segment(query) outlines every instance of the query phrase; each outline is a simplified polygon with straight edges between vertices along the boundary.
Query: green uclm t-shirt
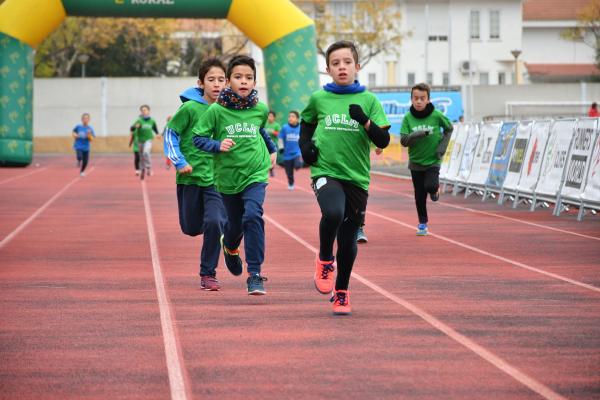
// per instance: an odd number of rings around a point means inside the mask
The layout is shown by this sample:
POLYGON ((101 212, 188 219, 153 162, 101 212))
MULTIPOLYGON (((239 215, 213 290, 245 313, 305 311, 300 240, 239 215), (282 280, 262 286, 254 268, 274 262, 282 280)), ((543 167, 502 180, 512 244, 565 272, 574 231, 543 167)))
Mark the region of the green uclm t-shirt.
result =
POLYGON ((210 106, 193 100, 189 100, 182 104, 166 126, 179 134, 179 143, 180 149, 187 162, 192 168, 192 174, 181 174, 177 171, 176 183, 194 185, 205 187, 213 185, 214 181, 213 160, 213 154, 199 150, 193 143, 193 129, 197 124, 201 117, 210 106))
POLYGON ((368 190, 370 179, 370 146, 371 142, 363 126, 349 117, 349 104, 359 104, 371 121, 381 127, 388 127, 390 124, 384 112, 382 105, 374 94, 368 91, 351 94, 337 94, 322 90, 313 93, 306 108, 301 112, 301 119, 306 122, 317 125, 313 138, 319 151, 317 162, 311 166, 311 178, 325 176, 348 181, 363 189, 368 190))
POLYGON ((153 140, 154 136, 153 128, 156 124, 156 122, 153 118, 145 119, 139 116, 132 125, 133 126, 139 125, 141 126, 134 131, 137 135, 137 142, 144 142, 148 140, 153 140))
POLYGON ((405 135, 409 134, 415 131, 426 130, 432 131, 429 135, 417 140, 413 146, 409 147, 408 153, 410 162, 416 164, 427 167, 441 164, 441 160, 437 159, 437 148, 442 138, 441 128, 445 130, 450 128, 452 124, 448 118, 443 113, 438 110, 434 110, 428 117, 420 119, 415 117, 409 112, 405 114, 401 127, 400 134, 405 135))
POLYGON ((236 142, 228 152, 220 152, 214 155, 214 171, 215 185, 218 191, 225 194, 236 194, 241 192, 252 183, 268 182, 268 172, 271 166, 269 153, 264 140, 259 131, 266 123, 268 112, 268 106, 260 101, 254 108, 243 110, 236 110, 227 108, 216 103, 212 104, 202 116, 193 131, 195 135, 210 137, 215 140, 222 141, 228 138, 236 142))

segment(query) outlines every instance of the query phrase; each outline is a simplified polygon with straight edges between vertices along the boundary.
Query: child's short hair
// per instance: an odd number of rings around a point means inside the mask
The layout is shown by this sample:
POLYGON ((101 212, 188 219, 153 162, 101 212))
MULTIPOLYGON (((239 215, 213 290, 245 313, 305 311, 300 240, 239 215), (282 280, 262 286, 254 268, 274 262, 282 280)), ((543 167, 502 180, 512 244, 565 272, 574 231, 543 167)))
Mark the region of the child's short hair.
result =
POLYGON ((430 98, 430 88, 428 84, 424 83, 418 83, 411 88, 411 98, 414 90, 424 91, 427 92, 427 97, 430 98))
POLYGON ((253 71, 254 75, 254 79, 256 82, 256 68, 254 59, 248 56, 242 55, 237 55, 232 58, 228 64, 226 71, 226 75, 227 79, 230 79, 234 67, 241 65, 246 65, 250 67, 253 71))
POLYGON ((140 111, 144 108, 148 108, 146 109, 150 110, 150 106, 146 104, 142 104, 144 105, 141 105, 139 109, 140 109, 140 111))
POLYGON ((332 52, 341 49, 346 48, 350 49, 354 60, 357 65, 359 59, 358 52, 354 43, 350 41, 342 40, 334 43, 329 46, 326 51, 326 65, 329 66, 329 58, 332 52))
POLYGON ((276 117, 276 112, 272 110, 271 109, 268 113, 269 115, 273 115, 273 117, 276 117))
POLYGON ((90 114, 86 112, 82 114, 81 117, 82 118, 86 117, 84 116, 90 117, 90 114))
POLYGON ((222 61, 217 58, 211 58, 204 60, 200 65, 198 73, 198 77, 201 82, 204 82, 204 79, 209 70, 213 67, 216 67, 222 69, 225 73, 226 69, 226 68, 222 62, 222 61))
POLYGON ((290 114, 294 114, 298 119, 299 117, 299 112, 295 110, 293 110, 288 113, 290 114))

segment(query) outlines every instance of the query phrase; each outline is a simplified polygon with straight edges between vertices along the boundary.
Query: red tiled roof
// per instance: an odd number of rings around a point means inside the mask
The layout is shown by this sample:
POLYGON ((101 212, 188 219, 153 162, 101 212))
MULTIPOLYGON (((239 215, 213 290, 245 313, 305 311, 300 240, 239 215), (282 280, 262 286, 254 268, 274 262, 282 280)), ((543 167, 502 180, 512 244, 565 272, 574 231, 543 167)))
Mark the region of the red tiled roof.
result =
POLYGON ((577 20, 579 14, 585 6, 589 4, 592 0, 523 0, 523 21, 548 20, 577 20))
POLYGON ((530 76, 562 77, 584 77, 600 75, 600 70, 593 64, 533 64, 525 63, 526 67, 530 76))

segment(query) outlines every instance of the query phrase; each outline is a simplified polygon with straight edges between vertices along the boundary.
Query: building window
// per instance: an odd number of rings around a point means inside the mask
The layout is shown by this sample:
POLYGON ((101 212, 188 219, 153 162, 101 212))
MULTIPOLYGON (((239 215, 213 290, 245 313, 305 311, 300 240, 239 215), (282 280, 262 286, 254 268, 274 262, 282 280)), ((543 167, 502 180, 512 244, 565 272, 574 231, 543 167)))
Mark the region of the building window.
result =
POLYGON ((500 11, 496 10, 492 10, 494 11, 490 11, 489 18, 490 16, 490 29, 489 33, 490 39, 499 39, 500 37, 500 11))
POLYGON ((442 76, 443 76, 443 80, 442 84, 445 86, 448 86, 449 84, 449 74, 448 72, 444 72, 442 76))
POLYGON ((505 85, 506 83, 506 76, 505 72, 499 72, 498 75, 498 84, 501 85, 505 85))
POLYGON ((480 85, 489 85, 489 73, 485 72, 480 72, 480 77, 479 75, 480 81, 480 85))
POLYGON ((350 1, 338 1, 336 2, 330 2, 329 4, 331 12, 336 21, 340 21, 342 19, 348 19, 352 18, 353 12, 353 8, 354 4, 350 1))
POLYGON ((376 82, 377 82, 376 78, 376 74, 374 73, 369 73, 368 76, 368 87, 370 87, 371 88, 376 86, 376 82))
POLYGON ((407 75, 407 85, 412 86, 413 84, 414 86, 416 81, 415 77, 415 73, 411 72, 410 71, 407 75))
POLYGON ((434 84, 433 83, 433 74, 432 72, 428 72, 427 75, 427 83, 430 85, 434 84))
POLYGON ((470 22, 469 27, 470 35, 470 39, 480 39, 480 12, 477 10, 471 10, 470 15, 470 22))
POLYGON ((433 42, 438 41, 443 42, 447 42, 448 40, 448 36, 446 35, 432 35, 428 36, 428 41, 433 42))

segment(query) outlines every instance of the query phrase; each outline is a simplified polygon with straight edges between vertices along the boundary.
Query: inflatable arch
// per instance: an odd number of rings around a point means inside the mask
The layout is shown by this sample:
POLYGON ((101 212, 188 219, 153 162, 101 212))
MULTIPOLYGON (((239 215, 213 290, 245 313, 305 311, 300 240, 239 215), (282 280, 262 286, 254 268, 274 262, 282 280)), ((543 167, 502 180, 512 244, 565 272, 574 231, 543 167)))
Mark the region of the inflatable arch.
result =
POLYGON ((319 84, 315 43, 315 29, 313 21, 288 0, 5 0, 0 7, 0 165, 27 166, 32 160, 32 140, 33 50, 68 16, 113 17, 222 18, 226 18, 263 50, 264 63, 270 107, 285 116, 288 110, 302 108, 319 84))

